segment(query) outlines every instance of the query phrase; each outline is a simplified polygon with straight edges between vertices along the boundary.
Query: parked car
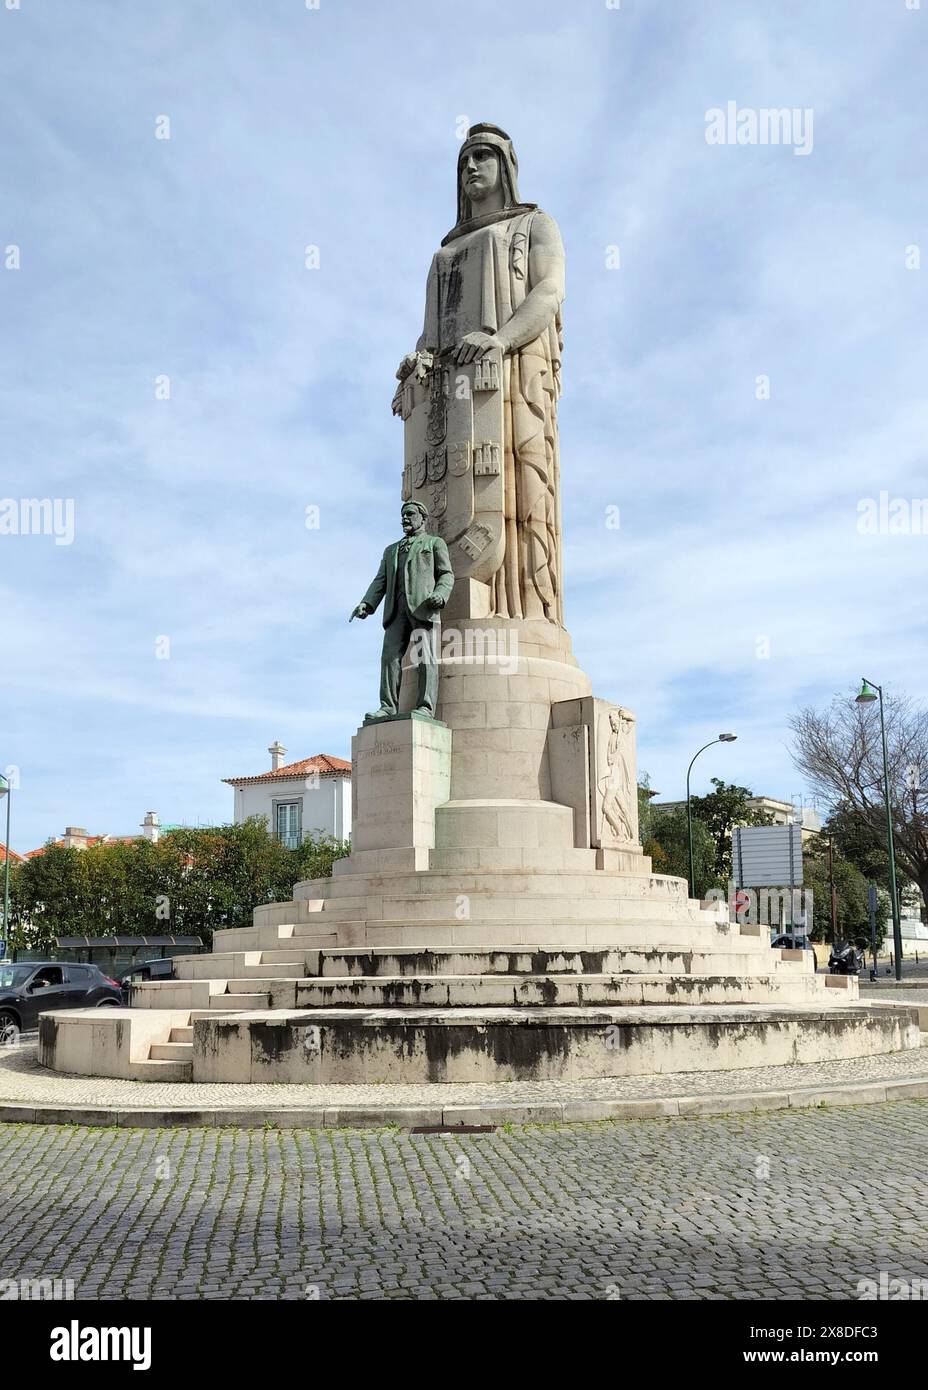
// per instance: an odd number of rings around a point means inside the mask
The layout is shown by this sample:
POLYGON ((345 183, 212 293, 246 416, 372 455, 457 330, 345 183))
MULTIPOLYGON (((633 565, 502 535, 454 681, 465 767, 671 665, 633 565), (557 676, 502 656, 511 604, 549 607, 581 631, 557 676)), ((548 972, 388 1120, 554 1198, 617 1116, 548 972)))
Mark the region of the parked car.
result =
POLYGON ((124 1003, 128 1004, 131 997, 132 987, 142 982, 166 980, 175 978, 174 962, 172 958, 159 958, 137 963, 121 976, 120 983, 124 1003))
POLYGON ((13 1041, 17 1033, 37 1028, 39 1013, 69 1008, 119 1006, 124 1002, 118 982, 104 975, 97 966, 86 964, 63 964, 59 962, 30 962, 0 967, 0 1045, 13 1041))

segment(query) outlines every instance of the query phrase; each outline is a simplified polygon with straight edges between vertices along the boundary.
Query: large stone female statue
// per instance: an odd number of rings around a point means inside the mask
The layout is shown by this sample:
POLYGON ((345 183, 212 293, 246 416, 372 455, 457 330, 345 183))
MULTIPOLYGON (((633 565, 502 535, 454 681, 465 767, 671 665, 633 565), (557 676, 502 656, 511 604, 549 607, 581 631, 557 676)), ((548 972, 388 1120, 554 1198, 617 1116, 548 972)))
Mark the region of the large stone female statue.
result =
POLYGON ((431 528, 447 541, 456 578, 485 588, 469 590, 462 613, 563 622, 559 457, 556 408, 560 387, 561 332, 560 307, 564 294, 564 254, 555 221, 534 204, 519 202, 516 158, 510 138, 494 124, 472 125, 458 157, 457 221, 434 256, 428 278, 424 328, 415 351, 402 360, 394 408, 407 423, 403 498, 419 500, 430 510, 431 528))

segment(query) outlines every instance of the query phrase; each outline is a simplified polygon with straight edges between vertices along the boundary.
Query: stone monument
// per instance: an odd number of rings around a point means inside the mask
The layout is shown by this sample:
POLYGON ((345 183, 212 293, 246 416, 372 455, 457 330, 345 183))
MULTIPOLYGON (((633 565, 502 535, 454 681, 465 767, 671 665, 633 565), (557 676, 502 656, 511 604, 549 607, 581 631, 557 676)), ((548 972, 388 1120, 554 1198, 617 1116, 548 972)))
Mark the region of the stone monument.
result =
MULTIPOLYGON (((297 884, 293 901, 257 907, 253 926, 216 933, 212 955, 178 963, 178 981, 137 987, 132 1014, 146 1025, 122 1030, 122 1074, 155 1075, 169 1065, 198 1081, 462 1081, 585 1078, 821 1060, 918 1046, 918 1024, 899 1013, 856 1004, 857 980, 816 976, 805 952, 772 951, 766 936, 688 899, 685 880, 654 874, 638 840, 635 715, 620 704, 594 697, 565 627, 557 406, 561 388, 564 258, 558 226, 539 206, 521 201, 513 142, 498 126, 472 126, 457 156, 457 219, 434 255, 428 276, 423 333, 400 365, 393 405, 404 433, 401 496, 404 539, 387 547, 378 574, 352 615, 363 619, 385 601, 380 708, 367 717, 353 739, 353 851, 327 879, 297 884), (152 1008, 163 1010, 165 1041, 150 1045, 152 1008)), ((49 1023, 42 1052, 46 1064, 83 1069, 49 1023)))

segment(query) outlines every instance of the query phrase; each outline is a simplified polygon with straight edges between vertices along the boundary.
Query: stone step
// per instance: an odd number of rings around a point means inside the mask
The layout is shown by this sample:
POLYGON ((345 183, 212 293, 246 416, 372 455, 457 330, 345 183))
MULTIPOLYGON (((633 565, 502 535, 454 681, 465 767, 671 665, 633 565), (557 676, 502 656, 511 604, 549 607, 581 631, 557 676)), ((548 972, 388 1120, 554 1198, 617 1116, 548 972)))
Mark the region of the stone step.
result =
POLYGON ((804 975, 815 976, 816 972, 814 965, 810 960, 808 963, 800 961, 785 961, 779 960, 776 964, 777 973, 783 975, 804 975))
POLYGON ((228 991, 224 998, 237 1000, 243 996, 250 998, 259 992, 261 997, 267 1001, 265 1006, 269 1008, 295 1008, 296 988, 308 976, 304 975, 285 979, 250 977, 228 981, 228 991))
POLYGON ((178 1042, 172 1041, 165 1043, 151 1043, 149 1053, 149 1060, 177 1061, 181 1062, 186 1061, 192 1062, 193 1056, 192 1037, 190 1042, 178 1042))
POLYGON ((311 946, 304 947, 301 941, 293 945, 267 948, 261 947, 260 954, 262 964, 289 964, 297 960, 304 965, 308 955, 315 954, 318 949, 311 946))
POLYGON ((624 922, 713 922, 713 915, 684 900, 652 896, 618 896, 605 894, 563 893, 540 895, 535 893, 495 895, 481 890, 469 891, 464 884, 453 894, 419 894, 404 896, 370 895, 345 897, 328 900, 321 915, 331 924, 347 920, 458 920, 464 904, 472 916, 490 921, 532 921, 591 922, 595 921, 624 922))
POLYGON ((282 978, 274 976, 245 977, 223 981, 223 990, 206 994, 205 989, 207 982, 185 982, 184 986, 170 981, 154 982, 147 1001, 147 1008, 179 1007, 181 1003, 191 1009, 201 1010, 207 1002, 211 1010, 234 1011, 244 1008, 294 1008, 296 1003, 296 986, 307 976, 304 968, 298 975, 294 973, 282 978), (181 1001, 178 990, 185 989, 185 996, 181 1001))
MULTIPOLYGON (((392 947, 447 948, 455 946, 503 948, 515 945, 531 948, 558 946, 581 948, 610 946, 646 949, 652 940, 670 942, 681 950, 721 948, 731 940, 750 941, 730 933, 723 933, 714 925, 682 923, 630 923, 536 922, 452 920, 439 919, 415 921, 375 921, 344 923, 340 934, 340 947, 392 947)), ((754 949, 770 950, 767 944, 755 937, 754 949)))
POLYGON ((268 952, 261 950, 234 952, 225 951, 193 958, 192 962, 181 966, 176 979, 181 982, 225 980, 231 978, 246 978, 252 975, 267 979, 279 978, 283 979, 298 978, 305 973, 306 950, 292 947, 287 950, 268 952), (265 959, 268 953, 282 958, 271 960, 265 959))
POLYGON ((169 1041, 172 1043, 192 1043, 193 1039, 193 1030, 192 1025, 176 1027, 172 1028, 169 1041))
MULTIPOLYGON (((774 952, 758 950, 755 941, 736 938, 718 951, 686 949, 663 943, 637 948, 607 947, 584 949, 506 945, 490 948, 473 947, 324 949, 307 957, 307 968, 311 976, 336 977, 382 976, 480 975, 607 974, 643 973, 698 974, 746 974, 773 973, 774 952)), ((802 968, 801 964, 782 962, 775 968, 797 974, 802 968)))
POLYGON ((628 976, 658 975, 684 977, 703 976, 750 978, 776 975, 779 979, 814 978, 810 959, 780 960, 780 953, 735 939, 722 951, 691 951, 664 945, 632 950, 610 948, 578 950, 557 947, 528 949, 515 946, 494 949, 478 948, 315 950, 306 953, 300 962, 292 963, 286 973, 278 969, 223 981, 223 991, 205 994, 207 982, 182 985, 170 981, 152 982, 148 1007, 185 1002, 192 1008, 208 1002, 211 1008, 227 1012, 256 1007, 292 1009, 298 1006, 298 988, 306 979, 327 978, 471 976, 510 977, 516 982, 529 975, 628 976), (192 996, 181 1002, 177 990, 186 988, 192 996), (205 992, 193 999, 194 988, 205 992))
POLYGON ((185 980, 158 980, 146 982, 133 988, 132 1009, 190 1009, 207 1007, 211 997, 224 995, 227 985, 227 979, 185 980))
POLYGON ((191 1082, 193 1077, 192 1047, 190 1060, 173 1060, 158 1058, 152 1058, 132 1062, 129 1067, 130 1079, 165 1082, 191 1082))
MULTIPOLYGON (((339 877, 324 885, 322 913, 328 914, 333 904, 345 901, 361 901, 370 897, 455 897, 460 893, 481 893, 494 898, 561 896, 656 899, 680 902, 687 902, 687 888, 684 880, 646 874, 613 874, 595 870, 585 873, 559 872, 550 864, 544 872, 446 872, 365 874, 339 877)), ((297 886, 294 902, 316 901, 317 885, 306 885, 307 898, 297 886)))
MULTIPOLYGON (((531 846, 525 843, 506 845, 471 845, 443 843, 444 836, 431 849, 373 849, 357 852, 334 863, 331 878, 300 880, 293 888, 293 897, 312 899, 324 894, 332 879, 347 880, 418 873, 423 874, 461 873, 544 874, 560 873, 587 874, 595 872, 626 876, 651 876, 665 878, 686 886, 685 878, 654 872, 653 863, 640 849, 614 850, 581 849, 561 841, 558 834, 558 843, 531 846)), ((570 821, 569 817, 560 823, 566 828, 570 821)))
POLYGON ((267 1008, 269 1004, 268 991, 257 993, 231 992, 224 994, 210 996, 209 1004, 211 1012, 228 1012, 267 1008))
MULTIPOLYGON (((599 850, 578 848, 570 844, 546 846, 542 849, 528 846, 464 847, 437 846, 430 848, 381 849, 359 850, 333 863, 332 878, 358 878, 372 874, 423 872, 488 872, 509 873, 558 871, 584 873, 596 871, 603 854, 599 850)), ((638 849, 608 851, 607 871, 633 874, 652 874, 652 861, 638 849)), ((328 879, 302 880, 294 888, 294 897, 315 897, 327 887, 328 879)))
POLYGON ((213 934, 213 952, 218 953, 230 950, 261 951, 266 948, 285 948, 292 939, 295 927, 299 923, 301 934, 300 947, 323 947, 337 944, 337 930, 335 925, 320 930, 318 914, 310 921, 304 920, 294 909, 294 903, 284 905, 287 910, 281 910, 270 913, 261 908, 255 909, 253 925, 239 928, 223 928, 213 934))
MULTIPOLYGON (((906 1001, 896 1001, 889 997, 890 991, 883 991, 877 999, 869 992, 863 997, 863 1001, 868 1004, 872 1004, 881 1008, 893 1008, 913 1011, 917 1016, 920 1029, 924 1032, 928 1027, 928 1001, 924 1004, 919 1003, 917 999, 911 998, 906 1001)), ((825 976, 828 981, 846 981, 848 985, 858 983, 855 977, 825 976)))
POLYGON ((586 975, 546 975, 517 977, 498 975, 326 978, 297 983, 296 1008, 400 1008, 601 1007, 657 1005, 792 1004, 808 1003, 824 995, 824 985, 813 976, 586 975))
POLYGON ((294 960, 292 951, 287 961, 267 961, 263 959, 257 963, 246 965, 236 975, 235 979, 259 978, 263 980, 283 979, 295 979, 302 978, 306 973, 306 963, 305 954, 294 960))
POLYGON ((175 958, 175 976, 178 981, 185 981, 219 979, 241 974, 249 963, 258 964, 261 958, 260 951, 245 948, 243 942, 241 950, 215 950, 201 955, 175 958))
MULTIPOLYGON (((493 931, 502 943, 509 944, 514 937, 499 934, 509 925, 521 932, 552 927, 613 927, 624 931, 637 929, 642 935, 642 940, 659 935, 663 940, 688 941, 694 932, 708 940, 737 938, 769 945, 769 936, 740 931, 734 923, 719 923, 706 914, 697 918, 672 915, 655 918, 637 917, 612 918, 577 914, 565 917, 555 913, 547 914, 546 905, 536 904, 535 914, 503 916, 488 915, 476 910, 467 912, 466 903, 458 905, 458 910, 432 916, 393 914, 363 918, 342 918, 336 924, 337 938, 320 946, 340 945, 345 931, 349 929, 431 927, 468 925, 476 929, 493 931)), ((297 954, 313 948, 311 932, 301 923, 295 923, 289 938, 297 954)), ((270 936, 275 928, 263 928, 270 936)))

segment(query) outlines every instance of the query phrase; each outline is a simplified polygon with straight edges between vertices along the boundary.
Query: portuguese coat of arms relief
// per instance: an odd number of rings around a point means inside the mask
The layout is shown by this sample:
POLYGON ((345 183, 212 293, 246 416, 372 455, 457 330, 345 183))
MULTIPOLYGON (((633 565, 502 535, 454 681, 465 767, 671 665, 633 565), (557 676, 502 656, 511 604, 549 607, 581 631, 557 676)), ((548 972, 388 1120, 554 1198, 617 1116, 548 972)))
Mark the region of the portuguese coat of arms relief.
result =
POLYGON ((403 389, 404 448, 403 499, 421 501, 429 511, 429 529, 447 542, 455 575, 488 582, 500 567, 504 551, 504 488, 503 363, 497 355, 480 361, 460 366, 437 358, 422 377, 408 380, 403 389))

